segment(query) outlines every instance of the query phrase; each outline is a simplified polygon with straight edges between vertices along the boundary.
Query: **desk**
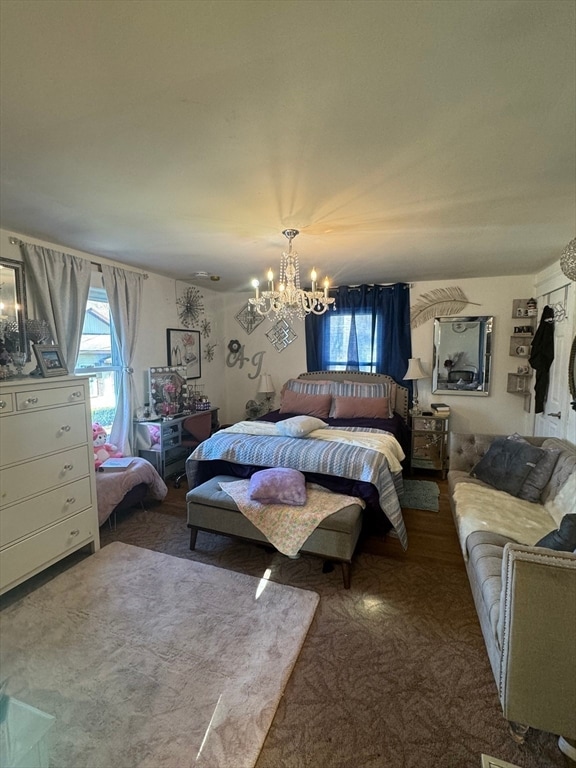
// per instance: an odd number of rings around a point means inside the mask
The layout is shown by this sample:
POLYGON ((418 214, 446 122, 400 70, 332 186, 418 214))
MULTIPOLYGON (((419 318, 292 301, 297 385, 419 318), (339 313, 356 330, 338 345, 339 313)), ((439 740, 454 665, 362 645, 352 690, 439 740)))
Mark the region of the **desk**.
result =
MULTIPOLYGON (((187 419, 202 415, 206 411, 197 411, 197 412, 164 420, 134 422, 135 440, 135 446, 138 450, 138 456, 148 460, 163 479, 182 473, 185 467, 185 461, 189 454, 189 449, 182 445, 182 424, 187 419)), ((212 427, 212 433, 218 429, 218 408, 210 408, 212 427)))

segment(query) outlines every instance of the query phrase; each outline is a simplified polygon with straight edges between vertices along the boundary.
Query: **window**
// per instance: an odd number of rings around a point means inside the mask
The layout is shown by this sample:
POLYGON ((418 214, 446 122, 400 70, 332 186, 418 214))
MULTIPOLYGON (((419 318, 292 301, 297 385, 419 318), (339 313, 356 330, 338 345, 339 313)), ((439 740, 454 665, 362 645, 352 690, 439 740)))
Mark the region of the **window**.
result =
POLYGON ((106 291, 103 287, 90 287, 79 352, 75 373, 90 375, 90 396, 93 421, 98 422, 110 433, 116 409, 116 394, 119 384, 119 374, 121 370, 120 358, 106 291))
POLYGON ((344 310, 339 313, 326 313, 327 329, 326 327, 327 353, 323 367, 327 370, 343 370, 352 369, 372 373, 376 372, 376 361, 373 353, 379 346, 380 326, 378 322, 372 339, 372 313, 354 312, 348 312, 344 310))

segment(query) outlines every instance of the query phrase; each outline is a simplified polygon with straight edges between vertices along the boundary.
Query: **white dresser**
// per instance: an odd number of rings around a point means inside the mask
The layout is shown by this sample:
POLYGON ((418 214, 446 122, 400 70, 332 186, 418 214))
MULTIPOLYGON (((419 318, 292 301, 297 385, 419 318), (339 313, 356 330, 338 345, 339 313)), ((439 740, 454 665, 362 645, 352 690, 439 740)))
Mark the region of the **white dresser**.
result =
POLYGON ((79 548, 89 545, 93 553, 99 548, 99 539, 88 377, 66 376, 52 379, 24 378, 0 382, 0 594, 8 590, 79 548))

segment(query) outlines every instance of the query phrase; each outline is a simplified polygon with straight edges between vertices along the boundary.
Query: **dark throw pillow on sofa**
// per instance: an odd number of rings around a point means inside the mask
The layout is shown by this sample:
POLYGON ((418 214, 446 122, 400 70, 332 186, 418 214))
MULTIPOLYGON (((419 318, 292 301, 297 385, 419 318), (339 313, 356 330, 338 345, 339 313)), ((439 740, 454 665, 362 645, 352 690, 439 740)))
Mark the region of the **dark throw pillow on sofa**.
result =
POLYGON ((560 526, 558 530, 553 530, 537 542, 535 546, 548 548, 559 551, 566 551, 571 552, 576 550, 576 514, 567 514, 562 518, 560 526))
MULTIPOLYGON (((560 453, 560 449, 543 448, 543 454, 539 460, 529 473, 517 495, 520 498, 535 503, 540 502, 540 497, 552 474, 560 453)), ((525 444, 529 444, 526 439, 515 433, 515 434, 508 436, 507 440, 515 440, 525 444)))
POLYGON ((477 464, 470 470, 470 475, 479 479, 495 488, 517 496, 529 474, 543 457, 544 450, 531 445, 531 444, 502 437, 494 439, 487 452, 477 464))

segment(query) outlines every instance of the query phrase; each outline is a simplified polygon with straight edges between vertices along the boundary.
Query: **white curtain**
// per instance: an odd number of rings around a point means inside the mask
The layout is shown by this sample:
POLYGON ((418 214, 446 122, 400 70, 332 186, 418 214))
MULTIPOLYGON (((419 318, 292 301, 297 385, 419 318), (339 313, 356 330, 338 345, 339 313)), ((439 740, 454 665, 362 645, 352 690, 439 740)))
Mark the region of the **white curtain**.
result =
POLYGON ((87 260, 23 242, 20 246, 26 269, 26 277, 31 280, 34 290, 34 296, 40 316, 48 322, 53 339, 59 346, 69 372, 73 374, 79 351, 91 276, 91 263, 87 260))
POLYGON ((131 455, 132 419, 133 415, 134 389, 132 364, 137 340, 142 293, 143 274, 126 271, 120 268, 102 265, 103 280, 118 341, 123 369, 120 378, 120 385, 117 395, 117 407, 109 441, 116 445, 126 455, 131 455))

